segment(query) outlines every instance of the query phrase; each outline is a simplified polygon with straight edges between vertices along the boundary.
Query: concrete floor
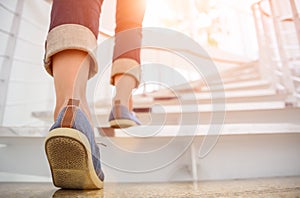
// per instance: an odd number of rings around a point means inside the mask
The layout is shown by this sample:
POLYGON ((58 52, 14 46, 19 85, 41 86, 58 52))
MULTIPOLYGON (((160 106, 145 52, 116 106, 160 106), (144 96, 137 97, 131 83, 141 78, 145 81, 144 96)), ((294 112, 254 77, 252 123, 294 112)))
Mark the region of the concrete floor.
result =
POLYGON ((50 183, 0 183, 0 197, 11 198, 25 198, 29 197, 33 198, 62 197, 122 197, 122 198, 129 197, 273 197, 292 197, 290 198, 300 197, 300 177, 286 177, 282 178, 272 178, 264 179, 242 180, 220 181, 211 181, 195 183, 188 182, 178 183, 106 183, 103 190, 84 191, 68 190, 57 189, 50 183))

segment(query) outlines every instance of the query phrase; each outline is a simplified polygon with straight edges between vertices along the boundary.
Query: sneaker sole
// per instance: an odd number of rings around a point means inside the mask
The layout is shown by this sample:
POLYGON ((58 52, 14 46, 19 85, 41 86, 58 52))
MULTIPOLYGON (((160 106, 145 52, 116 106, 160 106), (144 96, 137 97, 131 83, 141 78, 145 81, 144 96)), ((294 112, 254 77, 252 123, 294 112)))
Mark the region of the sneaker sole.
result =
POLYGON ((46 154, 50 167, 52 175, 53 183, 56 187, 59 187, 69 189, 99 189, 103 188, 103 183, 98 177, 93 166, 90 143, 84 134, 77 130, 69 128, 58 128, 51 131, 46 138, 45 143, 45 148, 46 154))
POLYGON ((113 120, 109 122, 112 129, 113 128, 126 128, 134 126, 138 126, 137 125, 134 121, 126 119, 115 119, 117 120, 113 120))

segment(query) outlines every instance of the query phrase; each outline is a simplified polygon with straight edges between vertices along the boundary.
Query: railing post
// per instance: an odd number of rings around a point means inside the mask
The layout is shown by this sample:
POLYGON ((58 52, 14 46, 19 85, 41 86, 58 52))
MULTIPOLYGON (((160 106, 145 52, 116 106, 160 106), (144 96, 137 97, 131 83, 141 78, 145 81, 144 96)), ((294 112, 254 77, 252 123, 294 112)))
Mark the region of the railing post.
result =
POLYGON ((296 31, 296 33, 298 41, 299 47, 300 45, 300 18, 297 8, 295 1, 296 0, 290 0, 290 4, 293 17, 292 15, 292 19, 293 18, 296 31))
POLYGON ((260 62, 259 60, 260 68, 260 72, 263 78, 265 78, 271 81, 272 85, 273 88, 276 89, 279 82, 279 79, 275 72, 271 73, 271 76, 269 71, 272 70, 274 71, 277 70, 277 67, 270 58, 271 56, 272 58, 271 50, 274 50, 271 45, 272 41, 271 38, 270 40, 272 31, 269 30, 266 23, 266 19, 270 19, 270 15, 264 15, 267 13, 262 13, 260 10, 260 2, 256 3, 252 6, 253 10, 254 19, 256 19, 255 22, 255 26, 257 30, 257 35, 262 34, 257 39, 258 44, 260 53, 260 62), (261 30, 261 32, 259 32, 259 27, 261 30), (258 23, 260 20, 260 24, 258 23), (261 27, 258 26, 261 25, 261 27))
POLYGON ((269 0, 270 7, 273 24, 276 37, 277 47, 278 45, 278 50, 280 58, 282 65, 282 69, 284 85, 289 98, 286 98, 289 100, 294 95, 295 91, 290 69, 289 68, 289 64, 286 53, 284 48, 283 43, 280 32, 280 28, 279 24, 280 20, 278 15, 278 11, 276 6, 275 3, 277 1, 269 0))
POLYGON ((256 32, 257 42, 259 53, 259 68, 260 74, 263 78, 267 78, 266 72, 265 59, 264 41, 263 37, 262 37, 264 34, 263 30, 260 31, 259 20, 257 12, 257 4, 253 4, 251 8, 252 8, 253 16, 255 27, 256 32))

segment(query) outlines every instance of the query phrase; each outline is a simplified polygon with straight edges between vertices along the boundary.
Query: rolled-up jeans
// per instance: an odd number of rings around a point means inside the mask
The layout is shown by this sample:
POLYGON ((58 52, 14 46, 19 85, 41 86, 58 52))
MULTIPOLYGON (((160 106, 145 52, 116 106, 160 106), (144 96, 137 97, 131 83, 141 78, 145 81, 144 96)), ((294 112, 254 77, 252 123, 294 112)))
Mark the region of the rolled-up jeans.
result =
MULTIPOLYGON (((90 63, 90 67, 89 78, 93 77, 98 71, 98 66, 95 51, 97 47, 97 39, 99 31, 99 24, 101 8, 103 0, 53 0, 51 15, 50 27, 45 45, 45 50, 44 65, 47 72, 51 75, 53 75, 52 68, 52 57, 57 53, 70 49, 79 50, 86 52, 91 60, 90 63)), ((138 86, 140 79, 140 50, 142 35, 141 30, 145 9, 145 0, 117 0, 116 7, 116 15, 115 42, 111 72, 111 84, 114 85, 114 76, 121 74, 131 75, 136 81, 136 85, 138 86), (128 32, 124 34, 121 32, 128 32), (126 51, 125 49, 131 49, 126 51)))

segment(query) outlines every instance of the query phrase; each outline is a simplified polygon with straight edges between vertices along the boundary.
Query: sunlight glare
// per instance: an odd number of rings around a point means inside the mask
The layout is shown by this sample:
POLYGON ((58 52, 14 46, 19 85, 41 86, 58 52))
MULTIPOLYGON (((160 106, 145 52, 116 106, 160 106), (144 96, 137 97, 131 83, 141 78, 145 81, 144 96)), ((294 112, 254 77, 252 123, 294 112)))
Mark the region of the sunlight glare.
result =
POLYGON ((147 9, 145 14, 145 18, 143 24, 145 26, 161 26, 162 24, 162 20, 165 19, 170 19, 174 18, 174 13, 171 7, 168 5, 169 1, 163 0, 147 0, 147 9))

